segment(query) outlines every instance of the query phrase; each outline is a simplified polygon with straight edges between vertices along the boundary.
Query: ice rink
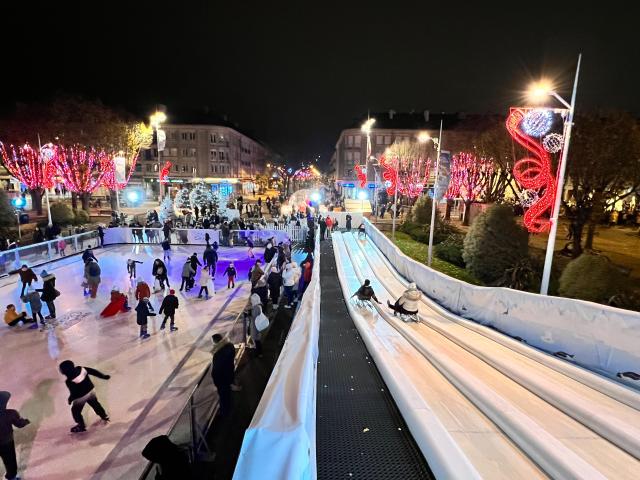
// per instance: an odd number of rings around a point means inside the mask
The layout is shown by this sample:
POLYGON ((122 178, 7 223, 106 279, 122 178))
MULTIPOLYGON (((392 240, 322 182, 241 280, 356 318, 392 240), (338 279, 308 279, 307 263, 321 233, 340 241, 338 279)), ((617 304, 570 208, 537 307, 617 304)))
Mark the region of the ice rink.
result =
MULTIPOLYGON (((127 257, 144 262, 136 272, 152 286, 151 268, 154 258, 163 258, 160 245, 128 245, 95 250, 102 271, 97 300, 90 300, 82 292, 83 266, 79 255, 45 266, 47 271, 56 275, 56 287, 62 294, 56 301, 59 326, 42 331, 21 327, 8 328, 3 322, 0 328, 2 359, 0 390, 9 390, 12 395, 8 408, 15 408, 32 424, 15 432, 20 475, 31 480, 112 479, 137 479, 146 463, 140 453, 149 438, 166 432, 186 401, 192 385, 210 360, 211 334, 226 330, 245 305, 248 295, 247 272, 253 261, 248 259, 246 247, 220 248, 215 286, 218 292, 207 301, 196 298, 199 284, 189 293, 178 292, 182 266, 189 255, 196 252, 202 263, 202 246, 174 247, 168 268, 171 284, 176 290, 180 303, 176 318, 177 332, 160 331, 161 316, 150 318, 149 327, 150 339, 139 340, 134 311, 100 319, 99 312, 107 305, 112 285, 126 288, 130 285, 126 268, 127 257), (98 397, 111 417, 110 424, 103 424, 87 404, 83 412, 87 426, 87 433, 72 434, 68 431, 74 424, 67 401, 68 393, 63 377, 57 370, 59 362, 69 358, 78 365, 89 366, 111 375, 110 381, 93 379, 98 397), (238 272, 236 288, 228 290, 222 273, 230 261, 234 261, 238 272)), ((8 303, 14 303, 21 312, 26 308, 20 301, 19 279, 17 275, 0 283, 0 296, 3 311, 8 303)), ((162 300, 162 294, 152 295, 151 301, 157 311, 162 300)), ((37 288, 41 287, 40 268, 36 268, 37 288)), ((135 307, 135 301, 130 294, 130 306, 135 307)), ((257 256, 262 256, 262 249, 255 249, 257 256)), ((43 304, 43 314, 48 315, 47 307, 43 304)), ((0 464, 0 474, 4 475, 4 467, 0 464)))

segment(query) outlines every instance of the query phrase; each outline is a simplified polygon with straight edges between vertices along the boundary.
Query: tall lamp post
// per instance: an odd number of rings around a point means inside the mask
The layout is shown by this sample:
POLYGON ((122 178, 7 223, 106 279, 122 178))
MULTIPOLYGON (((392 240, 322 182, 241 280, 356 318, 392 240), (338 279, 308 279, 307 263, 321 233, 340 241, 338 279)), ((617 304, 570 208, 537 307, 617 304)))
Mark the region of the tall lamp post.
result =
POLYGON ((440 162, 441 145, 443 125, 443 118, 441 118, 439 133, 439 137, 437 138, 430 137, 426 132, 422 133, 418 136, 418 140, 422 143, 425 143, 430 140, 433 142, 437 149, 437 153, 433 191, 432 206, 429 238, 428 251, 428 262, 427 264, 430 268, 432 261, 433 242, 437 201, 436 196, 436 188, 438 181, 438 177, 440 162))
POLYGON ((562 199, 566 166, 573 122, 578 81, 581 61, 581 54, 579 54, 571 99, 570 103, 567 102, 554 91, 549 82, 541 82, 533 86, 530 90, 530 98, 534 101, 540 101, 549 96, 553 97, 568 109, 567 119, 564 125, 564 143, 558 168, 556 189, 553 209, 551 213, 549 234, 546 251, 544 267, 542 277, 540 292, 543 295, 547 295, 548 291, 554 252, 560 206, 562 199))
MULTIPOLYGON (((161 140, 160 136, 165 134, 161 129, 161 125, 165 122, 167 118, 165 113, 161 111, 155 111, 150 117, 150 125, 155 129, 157 142, 158 158, 158 175, 162 168, 161 161, 161 150, 164 149, 164 138, 161 140), (162 148, 160 147, 162 142, 162 148)), ((158 177, 159 187, 159 203, 163 202, 162 201, 162 193, 163 187, 158 177)))
MULTIPOLYGON (((361 130, 366 136, 366 145, 365 168, 365 173, 368 181, 368 166, 372 151, 371 138, 371 133, 372 127, 376 120, 375 118, 369 118, 361 125, 361 130)), ((377 211, 374 211, 374 219, 377 215, 377 211)), ((373 209, 377 209, 377 205, 375 205, 373 209)), ((377 202, 376 198, 374 198, 374 202, 377 202)), ((362 205, 360 209, 363 209, 362 205)))

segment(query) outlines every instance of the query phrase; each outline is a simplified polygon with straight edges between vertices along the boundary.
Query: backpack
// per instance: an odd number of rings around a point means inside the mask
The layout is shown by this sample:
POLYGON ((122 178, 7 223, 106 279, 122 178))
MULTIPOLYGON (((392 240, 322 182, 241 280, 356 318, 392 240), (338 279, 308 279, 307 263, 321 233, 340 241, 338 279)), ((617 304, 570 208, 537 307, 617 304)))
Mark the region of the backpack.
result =
POLYGON ((254 323, 258 332, 262 332, 263 331, 269 327, 269 320, 267 316, 261 311, 259 315, 256 318, 254 323))

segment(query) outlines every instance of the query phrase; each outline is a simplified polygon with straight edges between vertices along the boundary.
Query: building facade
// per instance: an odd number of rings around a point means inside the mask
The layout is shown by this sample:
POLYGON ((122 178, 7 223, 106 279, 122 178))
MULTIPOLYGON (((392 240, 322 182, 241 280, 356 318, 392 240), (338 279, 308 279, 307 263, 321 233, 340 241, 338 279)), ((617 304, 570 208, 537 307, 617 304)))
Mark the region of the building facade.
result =
POLYGON ((159 189, 159 175, 165 165, 169 167, 167 179, 168 183, 177 187, 181 184, 191 184, 201 181, 214 185, 214 189, 219 188, 229 189, 235 193, 247 193, 253 191, 255 175, 266 173, 266 164, 274 160, 274 153, 265 145, 229 126, 222 125, 186 124, 165 124, 161 127, 166 135, 166 143, 164 149, 159 153, 156 143, 148 150, 142 152, 136 166, 130 183, 143 185, 148 195, 157 196, 159 189))

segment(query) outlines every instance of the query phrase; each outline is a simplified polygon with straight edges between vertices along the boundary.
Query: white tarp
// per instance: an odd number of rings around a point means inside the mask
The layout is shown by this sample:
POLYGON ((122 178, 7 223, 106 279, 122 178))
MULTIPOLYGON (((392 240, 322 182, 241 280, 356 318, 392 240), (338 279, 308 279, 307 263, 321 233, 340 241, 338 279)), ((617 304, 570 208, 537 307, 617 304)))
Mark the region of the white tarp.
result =
POLYGON ((312 279, 305 293, 284 345, 250 425, 246 431, 233 478, 237 480, 261 480, 265 479, 294 480, 313 480, 317 477, 315 452, 316 392, 319 324, 320 320, 320 266, 319 241, 316 242, 312 279))
POLYGON ((411 259, 402 253, 389 239, 369 222, 365 221, 367 234, 402 276, 415 282, 424 293, 455 314, 495 328, 513 337, 520 337, 528 344, 550 353, 563 352, 574 356, 569 359, 579 365, 615 378, 617 373, 631 371, 640 373, 640 313, 615 308, 579 300, 540 295, 504 288, 474 286, 447 276, 411 259))

